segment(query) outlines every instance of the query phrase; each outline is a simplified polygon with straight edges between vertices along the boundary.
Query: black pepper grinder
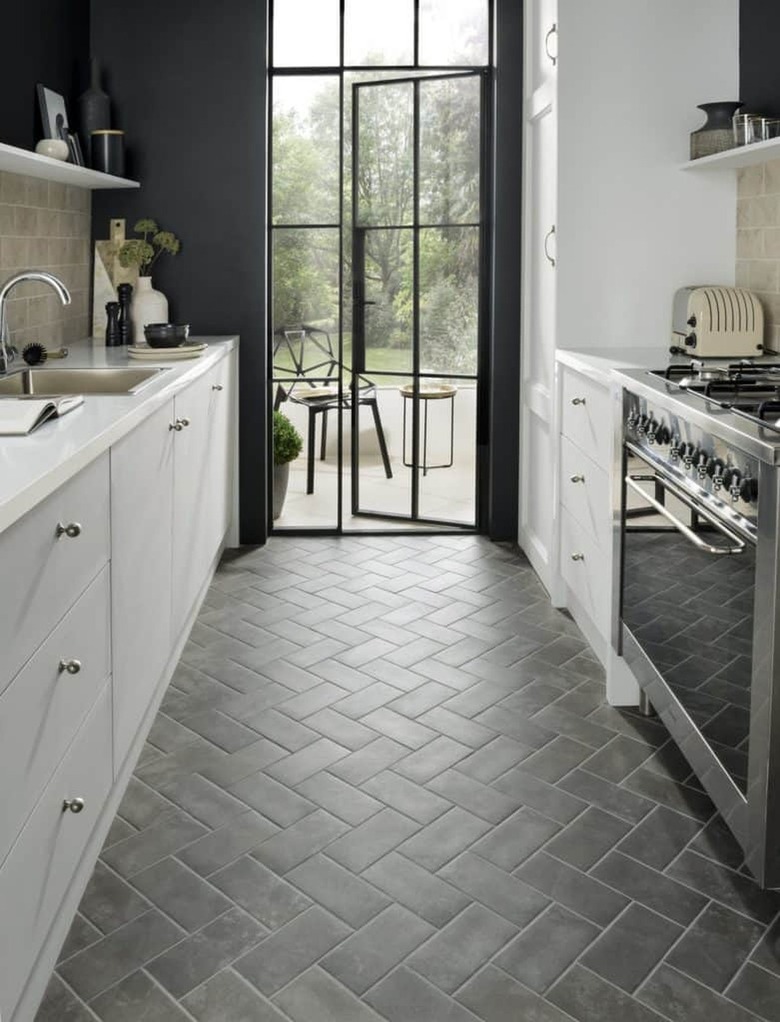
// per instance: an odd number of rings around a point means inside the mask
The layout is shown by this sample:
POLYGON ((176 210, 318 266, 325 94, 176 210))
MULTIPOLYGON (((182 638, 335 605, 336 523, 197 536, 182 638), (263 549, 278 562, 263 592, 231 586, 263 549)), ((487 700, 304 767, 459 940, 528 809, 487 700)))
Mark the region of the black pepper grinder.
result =
POLYGON ((122 344, 119 320, 120 306, 120 302, 111 301, 106 304, 107 321, 106 325, 105 342, 107 347, 118 346, 122 344))
POLYGON ((118 322, 119 330, 119 344, 126 345, 133 343, 132 328, 132 324, 130 316, 130 310, 133 288, 129 283, 124 283, 119 285, 117 289, 119 301, 119 318, 118 322))

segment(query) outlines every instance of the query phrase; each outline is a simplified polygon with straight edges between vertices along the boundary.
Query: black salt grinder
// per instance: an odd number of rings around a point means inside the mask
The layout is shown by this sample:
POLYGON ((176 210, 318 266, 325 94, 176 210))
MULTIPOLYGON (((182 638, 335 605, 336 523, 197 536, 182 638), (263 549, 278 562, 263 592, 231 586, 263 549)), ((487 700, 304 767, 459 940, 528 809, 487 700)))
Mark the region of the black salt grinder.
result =
POLYGON ((119 320, 120 308, 120 303, 112 301, 106 304, 107 321, 106 325, 105 342, 107 347, 118 346, 122 344, 119 320))
POLYGON ((132 333, 132 323, 130 317, 130 310, 133 287, 128 283, 124 283, 119 285, 117 289, 119 301, 119 344, 126 345, 131 344, 133 340, 132 333))

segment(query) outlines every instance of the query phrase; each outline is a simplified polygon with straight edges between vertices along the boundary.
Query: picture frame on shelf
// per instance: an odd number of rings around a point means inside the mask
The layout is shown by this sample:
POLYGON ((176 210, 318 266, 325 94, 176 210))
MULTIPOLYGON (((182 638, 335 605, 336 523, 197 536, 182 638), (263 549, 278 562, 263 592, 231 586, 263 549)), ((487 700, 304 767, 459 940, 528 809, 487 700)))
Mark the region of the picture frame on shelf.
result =
POLYGON ((38 83, 37 90, 42 125, 44 137, 59 139, 68 142, 69 123, 65 101, 63 96, 38 83))

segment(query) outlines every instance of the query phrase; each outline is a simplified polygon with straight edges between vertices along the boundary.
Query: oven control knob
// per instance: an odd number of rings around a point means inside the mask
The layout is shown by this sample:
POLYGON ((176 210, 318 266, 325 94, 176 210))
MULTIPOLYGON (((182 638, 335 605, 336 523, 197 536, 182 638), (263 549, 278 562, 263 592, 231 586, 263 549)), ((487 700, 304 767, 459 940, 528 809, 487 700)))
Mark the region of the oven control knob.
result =
POLYGON ((695 332, 691 332, 684 340, 684 344, 689 347, 694 348, 697 346, 697 337, 695 332))
POLYGON ((695 315, 693 315, 687 320, 687 324, 692 328, 695 328, 697 325, 697 319, 695 315))
POLYGON ((710 460, 707 465, 706 472, 708 476, 712 479, 713 485, 718 490, 723 484, 723 473, 725 469, 725 463, 721 460, 717 458, 710 460))
POLYGON ((665 425, 661 424, 657 429, 656 438, 657 442, 662 445, 666 445, 670 443, 671 439, 671 432, 665 425))
POLYGON ((748 503, 752 503, 756 501, 758 497, 758 483, 756 479, 748 476, 742 483, 739 489, 739 495, 744 502, 748 503))

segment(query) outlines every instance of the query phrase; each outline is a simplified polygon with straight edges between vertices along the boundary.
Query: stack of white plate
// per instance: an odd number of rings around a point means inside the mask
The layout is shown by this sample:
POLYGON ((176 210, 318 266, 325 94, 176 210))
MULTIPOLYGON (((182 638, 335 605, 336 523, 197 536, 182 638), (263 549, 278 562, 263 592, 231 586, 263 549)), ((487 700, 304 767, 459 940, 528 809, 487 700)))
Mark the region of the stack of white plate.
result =
POLYGON ((132 359, 150 361, 171 361, 195 358, 200 356, 209 346, 205 343, 186 344, 173 348, 152 348, 147 345, 132 345, 127 347, 128 357, 132 359))

